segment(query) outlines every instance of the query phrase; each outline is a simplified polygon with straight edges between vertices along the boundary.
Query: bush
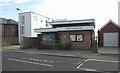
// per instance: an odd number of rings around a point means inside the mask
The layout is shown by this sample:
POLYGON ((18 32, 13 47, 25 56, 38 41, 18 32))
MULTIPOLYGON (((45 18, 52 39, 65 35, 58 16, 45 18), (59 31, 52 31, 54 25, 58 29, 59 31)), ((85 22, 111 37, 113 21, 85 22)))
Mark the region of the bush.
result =
POLYGON ((66 42, 63 44, 63 48, 66 50, 71 50, 72 48, 72 47, 70 42, 66 42))
POLYGON ((71 50, 72 48, 72 46, 70 42, 66 42, 62 43, 58 43, 58 49, 61 50, 71 50))
POLYGON ((44 49, 45 47, 45 45, 44 44, 40 44, 39 46, 38 44, 38 49, 44 49))
POLYGON ((64 49, 62 43, 58 43, 57 46, 58 51, 59 50, 63 50, 64 49))
POLYGON ((48 45, 48 44, 44 46, 46 50, 47 49, 52 49, 52 45, 48 45))

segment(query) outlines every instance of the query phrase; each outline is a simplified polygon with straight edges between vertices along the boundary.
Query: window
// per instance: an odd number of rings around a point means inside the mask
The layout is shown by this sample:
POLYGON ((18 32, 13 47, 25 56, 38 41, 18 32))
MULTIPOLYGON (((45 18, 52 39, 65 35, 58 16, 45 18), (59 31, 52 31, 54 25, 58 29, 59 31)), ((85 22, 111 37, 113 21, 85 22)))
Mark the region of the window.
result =
POLYGON ((48 27, 48 23, 49 24, 47 20, 46 21, 46 27, 48 27))
POLYGON ((12 31, 15 31, 13 27, 12 31))
POLYGON ((83 35, 77 35, 77 41, 83 41, 83 35))
POLYGON ((76 36, 74 35, 70 35, 70 41, 76 41, 76 36))
POLYGON ((55 39, 55 38, 54 34, 50 33, 48 34, 43 34, 43 40, 45 40, 54 41, 55 39))
POLYGON ((43 20, 44 19, 40 18, 40 22, 43 22, 43 20))
POLYGON ((34 15, 34 20, 37 21, 37 17, 35 16, 34 15))
POLYGON ((24 24, 25 22, 25 16, 21 16, 20 18, 21 24, 24 24))
POLYGON ((70 41, 81 42, 83 41, 83 35, 79 34, 80 35, 70 35, 70 41))
POLYGON ((19 27, 22 29, 20 30, 22 35, 23 34, 25 33, 25 27, 23 26, 19 27))

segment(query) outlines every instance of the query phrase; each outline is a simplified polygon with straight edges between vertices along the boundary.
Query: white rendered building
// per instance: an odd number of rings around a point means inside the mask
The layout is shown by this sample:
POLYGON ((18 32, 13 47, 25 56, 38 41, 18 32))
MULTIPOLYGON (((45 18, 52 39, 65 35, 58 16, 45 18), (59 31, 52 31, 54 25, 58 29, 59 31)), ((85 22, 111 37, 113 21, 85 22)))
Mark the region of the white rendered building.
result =
POLYGON ((23 35, 25 37, 37 37, 37 34, 41 34, 39 33, 34 32, 34 29, 43 28, 50 28, 51 27, 48 23, 50 19, 49 18, 34 12, 30 11, 31 12, 27 12, 19 13, 18 16, 18 23, 19 37, 19 42, 21 45, 23 35))

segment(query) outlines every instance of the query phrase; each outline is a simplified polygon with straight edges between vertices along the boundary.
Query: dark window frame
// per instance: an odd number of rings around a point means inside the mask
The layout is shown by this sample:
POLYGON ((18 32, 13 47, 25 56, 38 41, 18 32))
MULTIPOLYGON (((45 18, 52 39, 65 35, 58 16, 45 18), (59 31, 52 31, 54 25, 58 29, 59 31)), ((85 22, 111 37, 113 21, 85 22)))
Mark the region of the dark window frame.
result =
POLYGON ((82 34, 70 34, 69 36, 69 40, 72 42, 84 42, 84 35, 82 34), (77 38, 78 35, 81 35, 82 37, 82 41, 78 41, 77 38), (75 35, 75 41, 72 41, 70 36, 72 35, 75 35))

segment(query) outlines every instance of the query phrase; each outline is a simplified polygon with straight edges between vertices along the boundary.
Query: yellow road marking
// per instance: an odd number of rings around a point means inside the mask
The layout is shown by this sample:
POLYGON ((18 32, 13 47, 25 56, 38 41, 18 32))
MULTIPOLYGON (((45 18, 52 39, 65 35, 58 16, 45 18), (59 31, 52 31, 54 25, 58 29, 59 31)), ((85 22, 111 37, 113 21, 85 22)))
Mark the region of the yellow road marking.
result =
POLYGON ((106 60, 104 60, 100 59, 102 60, 98 59, 86 59, 92 61, 96 61, 107 62, 111 62, 118 63, 118 61, 106 60))
POLYGON ((86 71, 98 71, 96 69, 84 68, 79 68, 86 71))

